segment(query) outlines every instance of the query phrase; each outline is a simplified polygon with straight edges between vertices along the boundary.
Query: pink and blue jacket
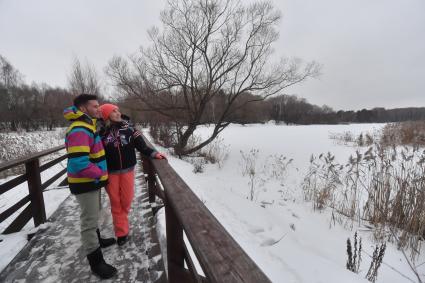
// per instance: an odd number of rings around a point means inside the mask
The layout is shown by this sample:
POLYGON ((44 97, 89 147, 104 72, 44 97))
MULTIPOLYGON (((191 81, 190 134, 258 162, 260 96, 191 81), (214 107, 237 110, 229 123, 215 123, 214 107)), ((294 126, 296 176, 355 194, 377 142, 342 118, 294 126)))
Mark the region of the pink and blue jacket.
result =
POLYGON ((69 187, 72 194, 79 194, 91 191, 97 190, 106 185, 108 177, 105 153, 101 139, 96 130, 96 119, 92 119, 74 106, 64 109, 64 116, 71 124, 66 131, 65 144, 67 152, 68 160, 67 170, 69 187))

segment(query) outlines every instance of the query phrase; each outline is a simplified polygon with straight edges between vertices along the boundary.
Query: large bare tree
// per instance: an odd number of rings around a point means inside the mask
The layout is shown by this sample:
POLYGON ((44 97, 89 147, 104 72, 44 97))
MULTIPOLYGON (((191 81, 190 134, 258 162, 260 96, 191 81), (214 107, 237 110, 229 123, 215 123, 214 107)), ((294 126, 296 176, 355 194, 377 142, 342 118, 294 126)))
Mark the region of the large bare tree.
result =
POLYGON ((244 6, 241 1, 225 0, 168 0, 166 9, 161 12, 162 29, 154 27, 149 32, 151 45, 128 59, 116 56, 110 61, 107 72, 119 90, 128 96, 134 96, 141 100, 150 110, 154 110, 174 120, 176 140, 174 146, 175 153, 180 156, 195 152, 211 142, 221 131, 231 123, 232 113, 253 100, 246 100, 242 103, 238 103, 240 96, 247 94, 261 95, 262 99, 277 93, 283 89, 318 75, 320 66, 314 62, 303 64, 297 59, 277 58, 273 54, 272 44, 279 38, 277 28, 281 15, 270 2, 259 2, 244 6), (214 127, 210 136, 196 144, 189 147, 187 141, 201 122, 206 109, 214 104, 210 103, 218 95, 225 96, 224 102, 219 109, 214 109, 214 127))

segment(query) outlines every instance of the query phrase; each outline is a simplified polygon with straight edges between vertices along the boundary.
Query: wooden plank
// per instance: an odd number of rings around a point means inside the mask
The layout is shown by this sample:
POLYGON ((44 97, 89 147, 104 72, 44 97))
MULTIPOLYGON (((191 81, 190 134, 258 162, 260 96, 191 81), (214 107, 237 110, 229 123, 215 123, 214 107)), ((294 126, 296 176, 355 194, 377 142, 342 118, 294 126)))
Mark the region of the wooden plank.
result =
MULTIPOLYGON (((161 182, 165 189, 166 201, 166 207, 171 205, 170 209, 175 212, 179 223, 180 222, 208 280, 212 282, 271 282, 268 278, 243 250, 186 184, 165 160, 153 160, 152 162, 161 182)), ((167 229, 167 238, 175 236, 169 234, 167 229)))
POLYGON ((0 223, 2 222, 18 210, 23 206, 30 201, 30 198, 28 194, 27 196, 26 196, 12 206, 7 209, 0 214, 0 223))
POLYGON ((43 194, 41 187, 41 181, 39 164, 39 160, 36 159, 29 162, 25 163, 26 171, 28 178, 28 188, 31 201, 32 205, 32 209, 34 221, 34 225, 37 227, 38 226, 46 221, 46 215, 43 194))
POLYGON ((41 186, 41 190, 43 191, 54 182, 62 176, 67 172, 67 168, 65 168, 59 172, 52 177, 48 180, 44 182, 41 186))
POLYGON ((3 232, 2 234, 8 234, 18 232, 29 222, 32 217, 32 207, 31 202, 21 213, 3 232))
POLYGON ((18 165, 38 159, 43 156, 56 152, 65 148, 65 147, 66 146, 62 145, 56 147, 39 152, 28 155, 28 156, 13 160, 3 163, 0 166, 0 172, 9 169, 18 165))
POLYGON ((15 178, 8 181, 7 182, 0 185, 0 195, 10 190, 24 182, 27 181, 27 176, 26 174, 22 174, 15 178))
MULTIPOLYGON (((32 240, 28 242, 24 248, 0 273, 0 282, 90 282, 97 283, 101 280, 91 272, 86 258, 86 254, 81 245, 79 205, 74 195, 70 195, 59 207, 49 220, 52 224, 39 229, 32 240)), ((152 238, 151 235, 156 235, 155 228, 155 220, 152 216, 146 185, 143 181, 139 166, 136 166, 136 189, 129 216, 129 222, 131 226, 129 241, 123 246, 114 245, 102 250, 105 260, 118 269, 117 275, 109 280, 103 280, 100 282, 139 282, 166 283, 166 274, 157 238, 152 238)), ((113 233, 113 226, 108 197, 103 191, 101 199, 102 207, 100 212, 99 227, 104 237, 110 237, 113 233)))
POLYGON ((41 167, 40 165, 40 172, 42 172, 56 164, 67 158, 67 154, 63 155, 42 165, 41 167))

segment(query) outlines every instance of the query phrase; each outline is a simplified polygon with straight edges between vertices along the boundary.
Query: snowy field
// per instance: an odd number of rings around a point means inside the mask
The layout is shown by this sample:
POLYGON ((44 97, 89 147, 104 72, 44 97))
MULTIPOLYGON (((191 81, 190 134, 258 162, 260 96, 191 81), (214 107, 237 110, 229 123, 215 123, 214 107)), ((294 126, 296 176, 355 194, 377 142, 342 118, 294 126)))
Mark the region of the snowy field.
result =
POLYGON ((64 139, 65 128, 57 128, 52 131, 43 131, 21 132, 8 132, 0 133, 0 163, 10 160, 16 159, 22 156, 24 156, 32 152, 37 152, 57 146, 64 143, 63 137, 64 139))
MULTIPOLYGON (((265 125, 231 125, 220 134, 220 142, 229 155, 220 167, 216 164, 205 164, 202 173, 194 173, 194 165, 185 160, 180 160, 169 155, 169 161, 172 166, 218 219, 227 230, 273 282, 368 282, 365 278, 371 261, 370 257, 376 244, 369 229, 355 224, 352 229, 332 223, 330 211, 314 212, 311 203, 304 202, 301 187, 302 181, 308 169, 310 156, 330 152, 343 164, 356 149, 363 150, 367 149, 343 145, 330 138, 332 135, 349 131, 355 135, 367 132, 372 133, 382 128, 384 124, 291 126, 267 124, 265 125), (362 261, 359 274, 348 271, 345 266, 347 261, 346 244, 347 238, 352 238, 357 230, 363 241, 362 261), (250 198, 251 183, 248 176, 242 174, 243 165, 242 154, 247 154, 252 150, 258 150, 256 164, 260 177, 255 182, 255 192, 252 202, 250 198), (273 168, 269 165, 282 156, 293 160, 288 166, 285 174, 276 178, 269 178, 273 168)), ((378 283, 418 282, 400 251, 393 244, 388 244, 383 263, 378 272, 378 283)), ((23 232, 8 236, 1 235, 0 249, 1 253, 0 269, 4 267, 25 242, 25 234, 32 228, 30 223, 23 232), (12 249, 10 243, 19 243, 12 249)), ((49 215, 68 194, 68 190, 53 190, 45 194, 49 215)), ((7 201, 14 203, 23 196, 12 196, 0 201, 0 208, 5 206, 7 201)), ((206 136, 211 128, 203 127, 197 131, 197 135, 206 136)), ((425 262, 422 252, 417 263, 425 262)), ((425 273, 424 265, 418 268, 421 273, 425 273)), ((46 174, 53 175, 53 169, 46 174)))
MULTIPOLYGON (((302 200, 301 184, 309 165, 310 156, 330 152, 335 155, 336 159, 345 164, 349 157, 357 149, 363 151, 368 148, 359 148, 340 144, 329 137, 337 133, 351 132, 356 135, 367 132, 372 134, 382 128, 383 124, 331 125, 292 126, 266 124, 268 125, 232 125, 224 130, 221 135, 221 143, 228 147, 228 156, 221 168, 214 164, 206 164, 203 173, 193 173, 193 164, 171 157, 168 161, 242 247, 254 260, 273 282, 368 282, 365 277, 369 267, 375 243, 370 230, 355 224, 352 230, 332 223, 330 211, 318 212, 313 211, 311 203, 307 203, 302 200), (271 161, 270 156, 282 155, 294 161, 288 167, 286 176, 278 180, 265 178, 257 183, 257 193, 253 201, 250 200, 250 186, 248 176, 242 174, 242 152, 247 153, 254 149, 258 149, 257 164, 260 172, 271 161), (362 259, 359 275, 348 271, 345 266, 347 260, 346 245, 347 237, 352 239, 356 230, 363 239, 363 249, 362 259)), ((393 283, 406 282, 418 282, 400 251, 392 244, 388 244, 383 263, 379 269, 377 282, 393 283)), ((211 129, 206 127, 198 130, 197 135, 206 136, 211 129)), ((422 253, 418 263, 422 263, 424 259, 422 253)))

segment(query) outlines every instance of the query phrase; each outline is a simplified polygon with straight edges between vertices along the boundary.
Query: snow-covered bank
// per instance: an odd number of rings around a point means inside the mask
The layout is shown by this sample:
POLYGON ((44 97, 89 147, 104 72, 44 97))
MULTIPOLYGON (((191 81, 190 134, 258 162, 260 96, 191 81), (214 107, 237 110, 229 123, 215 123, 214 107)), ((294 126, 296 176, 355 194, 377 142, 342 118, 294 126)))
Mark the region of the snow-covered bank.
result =
MULTIPOLYGON (((384 124, 291 126, 266 124, 242 126, 232 125, 224 130, 221 136, 223 144, 229 145, 229 156, 221 168, 212 164, 207 164, 203 173, 194 174, 192 164, 170 156, 169 162, 237 241, 267 274, 273 282, 367 282, 365 278, 371 261, 370 257, 376 244, 368 228, 356 226, 351 230, 331 222, 331 213, 328 209, 320 213, 312 211, 311 204, 302 201, 301 182, 306 173, 311 155, 330 152, 342 163, 347 161, 349 156, 354 153, 357 148, 341 145, 328 137, 334 133, 341 133, 349 131, 356 135, 367 132, 371 133, 381 128, 384 124), (248 199, 250 186, 248 177, 241 174, 241 151, 247 153, 252 149, 259 149, 259 156, 257 162, 260 169, 270 155, 282 155, 293 159, 284 181, 268 179, 258 183, 258 193, 253 202, 248 199), (352 239, 356 229, 363 240, 363 258, 358 275, 349 271, 345 267, 347 261, 346 246, 347 237, 352 239)), ((416 278, 401 253, 393 244, 389 244, 378 274, 378 282, 416 282, 416 278)), ((205 137, 211 128, 203 127, 196 132, 205 137)), ((423 262, 423 253, 418 261, 423 262)))
POLYGON ((64 144, 64 134, 65 128, 56 128, 51 131, 43 131, 21 132, 4 132, 0 133, 0 142, 1 146, 0 151, 0 162, 3 162, 21 157, 33 152, 37 152, 60 145, 64 144))

